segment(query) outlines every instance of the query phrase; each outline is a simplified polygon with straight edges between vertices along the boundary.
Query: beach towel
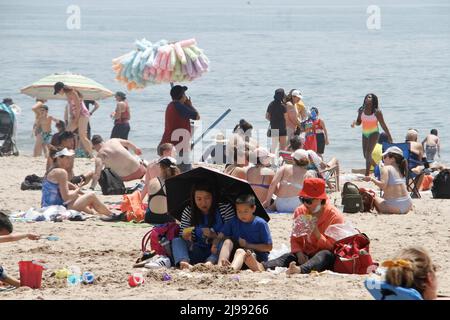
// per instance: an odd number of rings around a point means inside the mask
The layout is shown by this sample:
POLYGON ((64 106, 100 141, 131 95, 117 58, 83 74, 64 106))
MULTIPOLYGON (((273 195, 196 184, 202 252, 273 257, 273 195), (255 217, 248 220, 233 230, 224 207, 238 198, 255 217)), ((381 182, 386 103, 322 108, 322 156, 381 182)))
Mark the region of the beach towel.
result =
POLYGON ((36 222, 43 221, 49 221, 60 222, 64 220, 79 221, 83 221, 87 219, 87 215, 82 214, 82 213, 75 210, 69 210, 63 206, 57 205, 45 207, 39 209, 31 208, 24 212, 13 213, 8 217, 13 221, 32 221, 36 222))

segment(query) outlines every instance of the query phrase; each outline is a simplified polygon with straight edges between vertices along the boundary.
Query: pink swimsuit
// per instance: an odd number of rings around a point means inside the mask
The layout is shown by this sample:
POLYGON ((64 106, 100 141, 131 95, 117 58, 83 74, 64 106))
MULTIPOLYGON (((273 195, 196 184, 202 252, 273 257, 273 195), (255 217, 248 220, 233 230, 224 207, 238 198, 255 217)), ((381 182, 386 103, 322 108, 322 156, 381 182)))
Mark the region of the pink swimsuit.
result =
MULTIPOLYGON (((81 104, 80 117, 89 117, 90 115, 89 111, 85 105, 83 100, 81 100, 80 106, 81 104)), ((70 111, 72 118, 74 117, 75 113, 75 104, 73 100, 70 103, 70 111)))

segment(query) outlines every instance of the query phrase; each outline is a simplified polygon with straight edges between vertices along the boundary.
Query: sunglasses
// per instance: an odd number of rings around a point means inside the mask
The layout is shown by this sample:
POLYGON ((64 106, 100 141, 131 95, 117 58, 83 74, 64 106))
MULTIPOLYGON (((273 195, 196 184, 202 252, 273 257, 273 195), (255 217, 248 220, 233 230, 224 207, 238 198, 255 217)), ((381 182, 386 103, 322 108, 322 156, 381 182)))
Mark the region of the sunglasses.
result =
POLYGON ((311 205, 314 199, 309 198, 299 197, 300 201, 305 204, 311 205))

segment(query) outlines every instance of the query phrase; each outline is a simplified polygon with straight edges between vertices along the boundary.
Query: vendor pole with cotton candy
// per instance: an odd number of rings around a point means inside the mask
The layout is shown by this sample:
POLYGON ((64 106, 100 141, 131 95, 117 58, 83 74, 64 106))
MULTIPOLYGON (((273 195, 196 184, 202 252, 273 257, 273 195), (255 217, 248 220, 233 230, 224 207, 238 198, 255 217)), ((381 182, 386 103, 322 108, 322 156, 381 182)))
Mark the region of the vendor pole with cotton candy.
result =
MULTIPOLYGON (((142 89, 150 85, 165 83, 170 83, 171 87, 170 95, 172 99, 167 108, 165 119, 165 131, 161 143, 170 142, 176 146, 179 158, 183 157, 180 170, 185 171, 191 168, 190 163, 191 137, 190 120, 200 120, 199 114, 193 106, 189 97, 185 96, 186 86, 174 85, 174 83, 187 82, 197 79, 209 70, 209 60, 202 49, 198 47, 195 39, 190 39, 174 42, 163 40, 153 43, 145 39, 135 41, 136 49, 113 60, 113 69, 116 74, 116 80, 126 85, 128 90, 142 89), (184 147, 180 147, 179 139, 175 141, 171 138, 174 131, 183 129, 187 132, 182 140, 186 142, 184 147)), ((200 142, 204 135, 222 120, 231 110, 227 109, 194 143, 200 142)))
POLYGON ((135 41, 136 48, 128 53, 117 58, 113 59, 113 69, 116 74, 116 79, 126 85, 128 90, 141 89, 149 85, 164 83, 183 82, 191 81, 198 78, 209 70, 209 60, 202 49, 199 48, 195 39, 189 39, 176 42, 171 42, 163 40, 153 43, 145 39, 135 41))

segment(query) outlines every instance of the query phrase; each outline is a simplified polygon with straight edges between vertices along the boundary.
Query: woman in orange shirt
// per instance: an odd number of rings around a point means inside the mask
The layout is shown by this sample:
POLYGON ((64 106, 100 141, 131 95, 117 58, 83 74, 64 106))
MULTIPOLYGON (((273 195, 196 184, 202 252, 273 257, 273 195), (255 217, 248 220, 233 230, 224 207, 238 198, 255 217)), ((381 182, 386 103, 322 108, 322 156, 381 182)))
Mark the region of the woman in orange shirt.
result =
POLYGON ((245 261, 246 265, 254 271, 263 271, 267 269, 273 269, 276 267, 288 267, 287 274, 301 273, 306 274, 314 270, 319 272, 333 268, 335 257, 331 250, 333 248, 335 240, 325 235, 325 230, 331 225, 344 223, 344 218, 337 208, 329 203, 325 190, 325 183, 323 179, 317 178, 309 178, 304 181, 303 188, 298 195, 303 203, 294 213, 294 225, 291 236, 291 253, 288 253, 276 259, 261 263, 257 262, 251 255, 247 255, 245 261))

